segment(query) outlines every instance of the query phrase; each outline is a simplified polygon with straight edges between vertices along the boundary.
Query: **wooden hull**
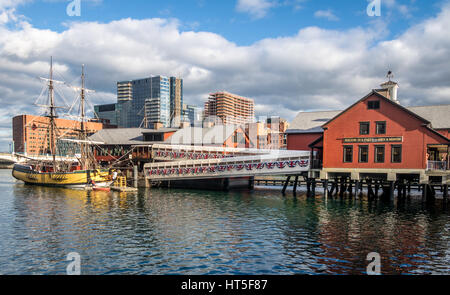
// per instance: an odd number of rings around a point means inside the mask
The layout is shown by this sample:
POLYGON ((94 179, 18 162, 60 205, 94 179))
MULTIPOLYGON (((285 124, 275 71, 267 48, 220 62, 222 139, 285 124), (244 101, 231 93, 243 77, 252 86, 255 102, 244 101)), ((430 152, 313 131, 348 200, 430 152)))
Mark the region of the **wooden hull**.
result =
POLYGON ((53 172, 45 173, 32 170, 30 167, 16 164, 13 168, 12 173, 13 177, 28 184, 44 186, 63 187, 83 187, 89 184, 89 179, 94 181, 99 186, 105 186, 111 183, 109 172, 108 170, 99 170, 101 169, 86 171, 60 172, 53 172))

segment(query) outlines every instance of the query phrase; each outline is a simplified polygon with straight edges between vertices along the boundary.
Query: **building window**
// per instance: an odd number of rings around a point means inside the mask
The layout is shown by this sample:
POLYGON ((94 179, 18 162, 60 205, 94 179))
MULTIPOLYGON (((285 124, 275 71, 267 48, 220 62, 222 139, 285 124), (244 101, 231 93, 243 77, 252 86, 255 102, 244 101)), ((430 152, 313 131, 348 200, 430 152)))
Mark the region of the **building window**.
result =
POLYGON ((367 163, 368 161, 369 151, 369 147, 367 146, 359 146, 359 162, 362 163, 367 163))
POLYGON ((343 150, 344 156, 344 158, 343 159, 344 163, 352 163, 353 161, 353 146, 344 146, 344 152, 343 150))
POLYGON ((375 146, 375 163, 384 163, 385 159, 385 146, 383 145, 379 145, 381 146, 375 146))
POLYGON ((380 122, 376 122, 376 134, 386 134, 386 122, 384 121, 380 122))
POLYGON ((379 109, 380 107, 380 101, 368 101, 368 109, 379 109))
POLYGON ((368 122, 360 122, 360 135, 368 135, 370 130, 370 123, 368 122))
POLYGON ((392 145, 391 150, 391 162, 394 163, 401 163, 402 161, 402 146, 400 145, 392 145))

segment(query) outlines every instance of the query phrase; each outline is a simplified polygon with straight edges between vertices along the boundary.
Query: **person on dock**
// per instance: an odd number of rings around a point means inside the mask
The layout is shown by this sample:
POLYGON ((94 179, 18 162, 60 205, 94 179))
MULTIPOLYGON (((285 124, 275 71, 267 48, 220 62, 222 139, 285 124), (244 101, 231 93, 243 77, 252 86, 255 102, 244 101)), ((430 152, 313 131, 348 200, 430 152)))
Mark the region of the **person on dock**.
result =
POLYGON ((117 170, 113 169, 115 170, 112 170, 112 180, 115 181, 116 181, 116 180, 118 176, 117 170))

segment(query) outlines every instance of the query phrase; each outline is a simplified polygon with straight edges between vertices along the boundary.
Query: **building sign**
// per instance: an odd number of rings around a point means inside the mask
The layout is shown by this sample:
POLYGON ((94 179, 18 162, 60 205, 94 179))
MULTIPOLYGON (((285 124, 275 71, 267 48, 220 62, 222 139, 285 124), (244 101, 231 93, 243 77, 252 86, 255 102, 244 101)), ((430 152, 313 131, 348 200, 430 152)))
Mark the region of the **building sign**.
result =
POLYGON ((375 143, 394 142, 401 142, 403 141, 403 137, 371 137, 369 138, 345 138, 343 139, 343 143, 375 143))

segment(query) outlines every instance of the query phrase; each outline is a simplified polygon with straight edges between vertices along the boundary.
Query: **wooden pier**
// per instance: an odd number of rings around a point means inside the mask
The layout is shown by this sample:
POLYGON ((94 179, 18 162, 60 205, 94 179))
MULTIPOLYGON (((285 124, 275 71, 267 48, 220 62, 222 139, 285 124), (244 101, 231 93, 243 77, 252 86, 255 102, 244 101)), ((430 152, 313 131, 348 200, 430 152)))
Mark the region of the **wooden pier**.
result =
POLYGON ((131 187, 122 187, 112 186, 110 187, 112 191, 123 192, 137 192, 138 190, 137 188, 131 187))
POLYGON ((318 188, 322 189, 324 197, 342 197, 346 196, 362 198, 364 189, 366 191, 366 195, 369 200, 374 200, 379 199, 388 201, 392 200, 396 197, 400 200, 410 199, 413 189, 421 193, 423 202, 433 202, 439 194, 446 202, 448 199, 448 185, 443 183, 421 183, 412 178, 405 178, 394 181, 390 181, 374 178, 366 178, 358 180, 353 180, 347 176, 340 176, 327 179, 312 178, 307 175, 303 174, 302 175, 288 176, 284 179, 273 177, 254 178, 254 185, 277 186, 282 186, 282 194, 286 196, 286 191, 288 187, 293 187, 293 195, 296 196, 298 188, 303 186, 306 188, 307 196, 315 196, 318 188))
POLYGON ((110 187, 112 191, 125 192, 137 192, 139 188, 135 187, 131 187, 127 186, 127 178, 125 177, 118 177, 116 181, 114 181, 113 185, 110 187))

